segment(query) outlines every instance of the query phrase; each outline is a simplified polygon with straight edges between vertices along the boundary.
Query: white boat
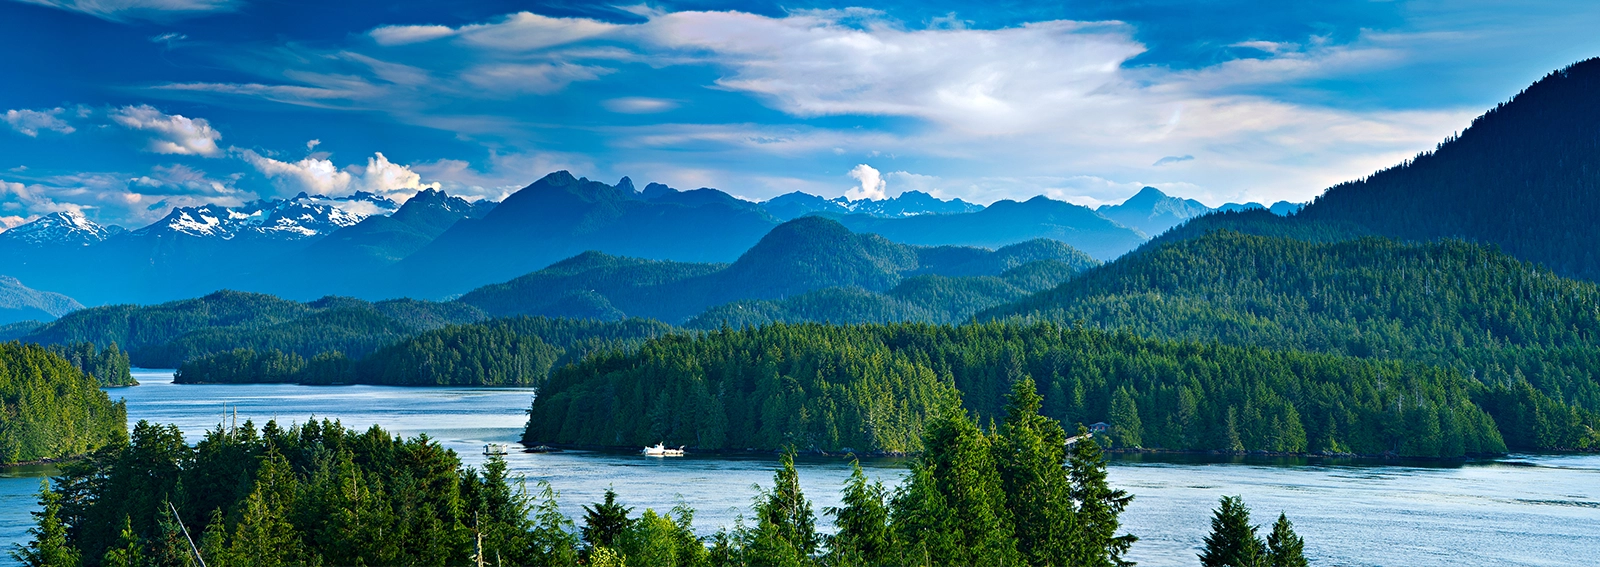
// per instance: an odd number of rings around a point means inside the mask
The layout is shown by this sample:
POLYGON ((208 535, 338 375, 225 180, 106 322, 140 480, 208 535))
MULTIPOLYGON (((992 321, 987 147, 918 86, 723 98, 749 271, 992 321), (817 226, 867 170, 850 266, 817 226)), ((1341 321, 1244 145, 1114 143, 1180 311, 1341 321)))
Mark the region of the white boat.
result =
POLYGON ((484 455, 489 456, 499 455, 503 456, 508 454, 508 445, 501 443, 492 443, 484 445, 484 455))
POLYGON ((678 456, 684 456, 684 451, 682 447, 674 448, 665 447, 661 442, 656 445, 644 448, 641 453, 646 456, 659 456, 663 457, 678 456))

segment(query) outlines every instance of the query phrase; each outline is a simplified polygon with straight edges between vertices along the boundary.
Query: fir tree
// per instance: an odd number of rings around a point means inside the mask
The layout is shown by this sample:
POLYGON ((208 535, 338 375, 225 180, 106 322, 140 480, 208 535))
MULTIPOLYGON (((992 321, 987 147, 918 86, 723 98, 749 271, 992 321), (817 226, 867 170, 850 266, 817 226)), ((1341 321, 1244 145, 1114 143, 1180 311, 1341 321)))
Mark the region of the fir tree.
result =
POLYGON ((1110 417, 1112 428, 1111 435, 1113 440, 1119 445, 1132 448, 1143 447, 1143 426, 1136 403, 1132 394, 1125 388, 1119 387, 1113 396, 1110 411, 1110 417))
POLYGON ((842 506, 824 509, 826 514, 834 517, 837 532, 828 538, 829 565, 885 565, 890 563, 893 545, 889 521, 889 512, 885 500, 888 491, 881 482, 870 482, 857 460, 853 465, 852 473, 843 491, 842 506))
POLYGON ((1042 401, 1031 378, 1023 378, 1015 381, 1006 406, 1006 416, 996 441, 995 451, 1008 508, 1014 521, 1018 550, 1033 565, 1067 565, 1070 560, 1072 532, 1078 526, 1073 503, 1072 482, 1066 464, 1066 435, 1057 421, 1038 415, 1042 401))
POLYGON ((51 489, 48 481, 41 481, 39 500, 43 510, 32 512, 36 526, 28 530, 34 539, 25 547, 19 549, 11 554, 14 559, 29 567, 76 567, 80 562, 80 556, 77 550, 71 546, 68 540, 67 530, 60 517, 62 511, 61 496, 51 489))
POLYGON ((1083 439, 1073 444, 1068 464, 1072 498, 1078 505, 1072 548, 1073 565, 1126 567, 1133 564, 1122 557, 1138 538, 1130 534, 1117 535, 1120 525, 1119 516, 1133 500, 1133 496, 1125 491, 1111 488, 1107 479, 1105 455, 1098 443, 1087 437, 1089 431, 1080 425, 1078 435, 1083 439))
POLYGON ((583 540, 590 549, 615 546, 617 538, 630 527, 634 520, 627 518, 632 509, 616 503, 616 493, 609 487, 604 493, 604 502, 582 507, 585 511, 584 524, 581 530, 583 540))
POLYGON ((102 567, 144 567, 144 554, 138 538, 133 532, 129 516, 124 516, 123 525, 118 538, 117 546, 108 550, 103 557, 101 563, 102 567))
POLYGON ((787 564, 804 562, 816 553, 821 540, 815 530, 815 518, 810 504, 801 491, 794 463, 794 451, 791 447, 780 456, 780 466, 775 475, 773 488, 763 494, 754 509, 758 522, 751 552, 756 555, 752 562, 760 564, 787 564))
POLYGON ((1223 496, 1212 520, 1212 532, 1204 539, 1205 547, 1200 556, 1203 567, 1258 567, 1263 559, 1263 544, 1257 536, 1256 527, 1251 525, 1249 511, 1239 496, 1223 496))
POLYGON ((1266 554, 1268 567, 1306 567, 1308 563, 1303 553, 1304 543, 1303 539, 1294 532, 1292 523, 1288 520, 1285 514, 1280 513, 1280 517, 1275 523, 1266 540, 1266 554))

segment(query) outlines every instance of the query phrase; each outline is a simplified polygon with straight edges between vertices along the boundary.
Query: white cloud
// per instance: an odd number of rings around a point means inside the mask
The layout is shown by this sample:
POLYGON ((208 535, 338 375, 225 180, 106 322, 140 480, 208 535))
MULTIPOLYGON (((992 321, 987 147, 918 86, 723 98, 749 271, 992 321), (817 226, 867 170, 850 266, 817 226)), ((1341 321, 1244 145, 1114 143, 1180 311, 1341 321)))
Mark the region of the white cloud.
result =
POLYGON ((592 80, 615 71, 607 68, 560 63, 515 64, 507 63, 475 67, 464 72, 462 77, 467 83, 494 92, 547 94, 562 90, 572 82, 592 80))
POLYGON ((64 108, 58 108, 43 110, 16 109, 7 111, 3 118, 8 125, 16 131, 30 137, 37 137, 40 131, 53 131, 63 134, 73 133, 76 129, 59 116, 65 112, 64 108))
POLYGON ((111 21, 120 22, 136 19, 163 21, 209 12, 232 11, 241 2, 237 0, 19 0, 19 1, 82 13, 111 21))
POLYGON ((420 175, 404 165, 392 163, 381 152, 368 159, 365 166, 351 165, 341 169, 324 157, 312 156, 293 162, 285 162, 261 155, 253 150, 234 148, 232 152, 274 182, 283 196, 291 196, 301 192, 311 195, 342 196, 359 191, 365 191, 403 202, 422 189, 439 188, 439 183, 423 183, 420 175))
POLYGON ((216 142, 222 137, 205 119, 166 114, 148 105, 120 107, 110 113, 112 120, 121 126, 134 130, 151 132, 152 136, 147 149, 155 153, 214 157, 222 153, 216 142))
POLYGON ((879 171, 865 164, 859 164, 847 174, 858 181, 858 186, 846 192, 845 196, 852 200, 868 199, 875 200, 887 199, 886 188, 886 182, 881 176, 879 171))
POLYGON ((646 114, 664 112, 677 108, 679 104, 675 101, 666 99, 643 97, 623 97, 605 100, 601 103, 605 108, 613 112, 628 114, 646 114))
POLYGON ((371 30, 369 34, 377 44, 386 46, 402 45, 432 40, 453 35, 457 32, 448 26, 436 25, 410 25, 406 26, 384 26, 371 30))

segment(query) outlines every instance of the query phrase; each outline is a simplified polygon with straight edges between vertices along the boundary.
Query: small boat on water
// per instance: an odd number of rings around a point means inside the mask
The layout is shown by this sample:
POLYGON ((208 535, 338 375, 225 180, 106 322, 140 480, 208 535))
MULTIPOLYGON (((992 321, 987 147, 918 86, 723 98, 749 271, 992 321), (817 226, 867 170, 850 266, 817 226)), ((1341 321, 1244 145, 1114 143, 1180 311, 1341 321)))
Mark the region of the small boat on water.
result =
POLYGON ((684 450, 681 446, 676 448, 665 447, 663 443, 657 443, 656 445, 644 448, 641 453, 646 456, 659 456, 663 457, 680 456, 684 456, 684 450))
POLYGON ((552 447, 545 445, 537 445, 539 446, 529 447, 524 449, 524 453, 533 453, 537 454, 548 453, 557 453, 562 452, 562 449, 552 447))
POLYGON ((489 456, 494 456, 496 455, 503 456, 508 454, 508 445, 501 443, 489 443, 484 446, 484 455, 489 456))

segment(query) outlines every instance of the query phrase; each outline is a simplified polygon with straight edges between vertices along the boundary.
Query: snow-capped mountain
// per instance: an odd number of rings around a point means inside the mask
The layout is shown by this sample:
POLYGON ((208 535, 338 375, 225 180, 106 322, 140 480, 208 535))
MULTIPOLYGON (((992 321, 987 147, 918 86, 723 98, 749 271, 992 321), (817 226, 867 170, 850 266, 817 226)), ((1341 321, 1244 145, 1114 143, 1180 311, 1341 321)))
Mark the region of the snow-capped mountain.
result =
POLYGON ((283 200, 259 200, 234 208, 211 204, 194 207, 176 207, 162 220, 133 232, 137 236, 172 234, 229 239, 242 236, 295 240, 324 235, 340 228, 351 226, 370 216, 390 214, 399 207, 391 200, 368 193, 359 193, 348 197, 332 198, 302 194, 283 200))
POLYGON ((0 234, 0 238, 37 245, 56 244, 64 244, 86 246, 99 243, 125 230, 115 225, 105 226, 100 225, 85 217, 80 211, 65 211, 48 214, 33 221, 10 229, 0 234))
POLYGON ((958 199, 942 200, 920 191, 909 190, 894 198, 877 200, 867 199, 851 200, 843 196, 830 199, 797 191, 774 198, 760 204, 763 208, 780 220, 788 220, 812 213, 861 214, 882 218, 895 218, 931 214, 952 214, 976 212, 985 207, 958 199))

